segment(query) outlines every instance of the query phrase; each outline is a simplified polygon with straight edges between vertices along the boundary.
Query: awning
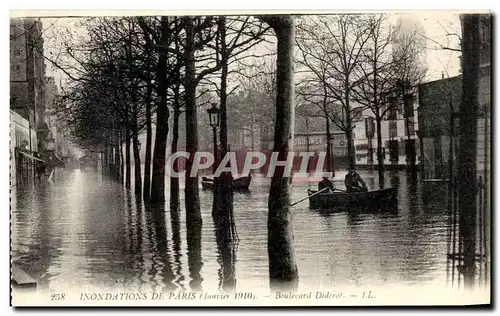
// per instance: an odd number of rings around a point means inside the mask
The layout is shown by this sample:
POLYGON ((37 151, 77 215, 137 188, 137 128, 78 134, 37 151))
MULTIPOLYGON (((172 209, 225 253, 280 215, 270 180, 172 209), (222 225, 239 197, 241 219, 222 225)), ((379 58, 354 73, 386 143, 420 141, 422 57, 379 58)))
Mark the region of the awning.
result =
POLYGON ((39 161, 42 162, 46 162, 43 160, 38 158, 24 152, 20 151, 20 153, 29 158, 33 160, 39 161))

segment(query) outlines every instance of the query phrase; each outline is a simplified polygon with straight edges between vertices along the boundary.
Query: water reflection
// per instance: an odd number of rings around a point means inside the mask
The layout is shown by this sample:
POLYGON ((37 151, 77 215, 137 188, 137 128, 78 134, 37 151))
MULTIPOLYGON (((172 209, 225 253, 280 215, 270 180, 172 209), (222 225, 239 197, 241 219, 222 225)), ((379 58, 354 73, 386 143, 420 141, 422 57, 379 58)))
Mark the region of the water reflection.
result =
POLYGON ((219 283, 219 289, 225 292, 233 292, 236 288, 236 280, 235 267, 237 246, 237 242, 229 241, 225 241, 221 238, 217 237, 218 256, 217 260, 220 266, 218 271, 219 283))
POLYGON ((176 268, 174 273, 175 275, 175 282, 179 285, 182 290, 186 290, 183 284, 184 278, 182 271, 181 262, 181 235, 180 228, 181 230, 180 219, 180 209, 176 207, 176 208, 172 209, 171 207, 170 217, 172 233, 172 241, 173 261, 176 268))
POLYGON ((200 222, 194 222, 187 226, 187 243, 189 274, 191 280, 189 284, 191 289, 194 291, 202 291, 202 286, 201 286, 203 279, 200 273, 203 263, 201 255, 202 226, 200 222))
POLYGON ((149 214, 148 218, 152 222, 147 226, 151 227, 151 236, 155 238, 151 240, 155 241, 156 258, 155 259, 156 266, 155 268, 161 281, 160 291, 169 292, 177 288, 174 283, 175 276, 172 270, 171 261, 169 257, 169 249, 167 233, 167 227, 165 217, 165 209, 164 205, 158 204, 152 207, 148 205, 147 209, 149 214))
MULTIPOLYGON (((270 179, 254 177, 250 194, 234 194, 234 219, 238 229, 239 243, 228 242, 221 238, 211 215, 212 197, 211 192, 199 191, 203 224, 186 225, 186 212, 165 210, 165 206, 147 206, 117 183, 93 172, 68 171, 60 170, 53 184, 44 183, 26 188, 20 186, 12 196, 13 259, 39 279, 41 288, 54 289, 62 285, 123 287, 166 291, 189 290, 240 290, 253 286, 269 288, 269 278, 267 244, 267 201, 270 179)), ((300 285, 327 288, 341 285, 420 284, 444 284, 446 273, 447 233, 446 187, 408 181, 404 172, 387 173, 385 186, 398 187, 398 199, 397 212, 351 212, 327 213, 310 210, 307 200, 293 207, 294 244, 300 285)), ((292 201, 297 201, 307 196, 307 188, 316 184, 298 183, 293 186, 292 201)), ((372 188, 378 186, 376 173, 361 174, 368 182, 372 188)))

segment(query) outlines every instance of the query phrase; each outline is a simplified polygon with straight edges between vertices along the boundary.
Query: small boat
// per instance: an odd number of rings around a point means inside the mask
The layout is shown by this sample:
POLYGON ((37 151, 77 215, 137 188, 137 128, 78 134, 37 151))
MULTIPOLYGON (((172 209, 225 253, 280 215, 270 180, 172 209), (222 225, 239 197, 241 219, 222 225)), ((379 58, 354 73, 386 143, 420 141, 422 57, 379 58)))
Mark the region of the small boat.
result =
MULTIPOLYGON (((251 175, 247 175, 249 176, 237 178, 232 180, 232 186, 234 191, 248 191, 251 183, 251 175)), ((206 177, 202 177, 202 188, 205 190, 213 190, 214 188, 214 179, 206 177)))
POLYGON ((323 193, 315 194, 319 191, 309 190, 308 191, 309 200, 311 209, 335 209, 365 207, 371 209, 381 209, 389 205, 393 205, 397 204, 397 188, 387 188, 383 189, 361 192, 343 192, 323 193))

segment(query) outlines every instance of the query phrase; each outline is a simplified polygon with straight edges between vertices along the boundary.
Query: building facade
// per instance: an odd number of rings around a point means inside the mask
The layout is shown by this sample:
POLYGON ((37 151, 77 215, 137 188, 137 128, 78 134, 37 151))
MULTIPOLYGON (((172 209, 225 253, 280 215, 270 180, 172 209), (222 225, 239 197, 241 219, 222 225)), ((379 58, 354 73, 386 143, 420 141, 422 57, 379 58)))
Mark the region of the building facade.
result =
POLYGON ((46 98, 45 102, 46 106, 44 120, 49 131, 46 137, 46 149, 54 152, 61 157, 66 157, 70 155, 69 146, 70 148, 69 140, 69 136, 62 125, 58 123, 58 122, 55 110, 55 104, 59 95, 58 88, 53 77, 46 77, 45 82, 46 98))
POLYGON ((53 78, 46 78, 46 68, 43 50, 43 33, 42 24, 39 19, 27 18, 10 19, 10 139, 11 181, 11 185, 15 185, 21 179, 29 178, 35 175, 36 166, 43 162, 43 159, 53 161, 54 154, 62 154, 69 149, 69 145, 63 136, 64 132, 58 130, 56 118, 48 111, 57 96, 57 87, 53 78))
MULTIPOLYGON (((426 83, 419 85, 419 107, 418 116, 420 127, 422 166, 421 170, 423 179, 449 179, 450 175, 458 161, 459 127, 459 112, 462 95, 462 76, 451 77, 426 83)), ((490 64, 491 46, 490 15, 483 15, 480 23, 481 48, 478 89, 479 115, 477 123, 477 169, 479 174, 487 172, 491 161, 491 139, 490 135, 491 123, 491 68, 490 64)))
MULTIPOLYGON (((416 118, 415 101, 411 99, 411 106, 406 106, 409 108, 404 110, 403 106, 393 106, 381 122, 382 150, 383 164, 389 168, 403 168, 407 166, 409 162, 407 153, 418 152, 419 144, 417 135, 418 125, 416 118)), ((377 156, 377 151, 378 147, 377 140, 377 136, 378 132, 374 114, 368 109, 363 111, 362 119, 356 121, 354 129, 354 141, 356 157, 356 165, 362 168, 370 168, 378 165, 377 156)), ((419 163, 418 156, 416 163, 419 163)))
POLYGON ((10 26, 10 108, 17 113, 29 121, 29 125, 36 130, 38 143, 29 143, 29 149, 33 151, 42 151, 45 146, 45 138, 49 132, 45 120, 45 65, 43 51, 42 22, 36 19, 25 18, 21 19, 11 19, 10 26))

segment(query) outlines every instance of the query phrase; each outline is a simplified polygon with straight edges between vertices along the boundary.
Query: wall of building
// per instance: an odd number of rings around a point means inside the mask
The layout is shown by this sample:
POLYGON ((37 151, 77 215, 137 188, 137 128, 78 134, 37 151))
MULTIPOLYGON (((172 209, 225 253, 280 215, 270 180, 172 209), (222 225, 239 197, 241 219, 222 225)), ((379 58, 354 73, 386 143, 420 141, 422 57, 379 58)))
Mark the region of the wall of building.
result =
POLYGON ((45 66, 43 50, 42 24, 39 19, 27 18, 17 18, 10 21, 10 65, 11 69, 10 80, 10 108, 23 117, 29 120, 31 126, 35 129, 38 134, 37 138, 43 147, 38 148, 38 144, 34 143, 33 150, 42 150, 44 145, 46 131, 45 116, 45 66))
MULTIPOLYGON (((453 109, 455 131, 453 140, 456 152, 458 150, 459 112, 462 93, 462 76, 457 76, 422 84, 419 88, 420 101, 419 112, 419 119, 422 142, 423 168, 423 178, 445 178, 449 177, 448 167, 449 163, 451 117, 453 109)), ((491 88, 490 65, 485 65, 480 69, 479 92, 478 98, 480 111, 480 116, 478 120, 477 157, 477 169, 480 173, 485 167, 485 161, 491 161, 489 150, 490 144, 491 123, 489 118, 491 106, 491 88)), ((458 161, 455 154, 454 165, 458 161)))
MULTIPOLYGON (((408 139, 406 122, 402 110, 397 113, 395 120, 391 120, 385 119, 381 121, 382 151, 384 159, 384 165, 390 165, 407 166, 406 158, 405 141, 408 139), (391 161, 390 150, 390 141, 397 142, 398 150, 397 161, 391 161)), ((354 132, 354 142, 356 154, 356 165, 363 166, 377 165, 377 135, 378 133, 373 113, 369 110, 364 110, 363 115, 364 119, 355 123, 354 132), (373 121, 371 129, 373 129, 372 138, 369 138, 370 134, 366 132, 368 127, 366 120, 371 117, 373 121), (372 148, 371 161, 370 158, 370 148, 372 148)), ((419 144, 416 131, 420 128, 416 113, 416 106, 414 106, 414 117, 409 119, 408 128, 410 131, 410 139, 415 140, 417 155, 419 151, 419 144)), ((417 164, 420 162, 417 156, 417 164)))
MULTIPOLYGON (((27 119, 24 118, 20 115, 14 111, 10 110, 10 119, 9 123, 10 127, 10 143, 9 147, 10 151, 10 183, 13 187, 17 182, 17 177, 16 148, 22 148, 24 144, 28 144, 24 147, 26 150, 30 150, 30 125, 27 119)), ((31 147, 34 148, 37 142, 37 137, 35 129, 31 128, 31 147)))

